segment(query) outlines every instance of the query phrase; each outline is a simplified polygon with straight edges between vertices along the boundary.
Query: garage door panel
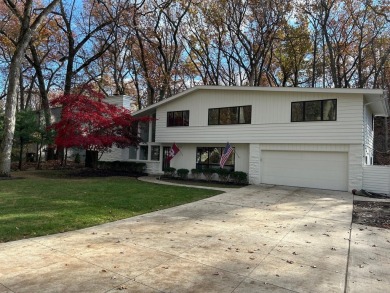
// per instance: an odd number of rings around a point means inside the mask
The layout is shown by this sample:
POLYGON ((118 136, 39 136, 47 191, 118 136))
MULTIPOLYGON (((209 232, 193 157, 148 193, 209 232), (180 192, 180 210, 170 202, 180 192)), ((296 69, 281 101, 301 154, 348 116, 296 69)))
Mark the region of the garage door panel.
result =
POLYGON ((262 183, 271 184, 296 186, 339 190, 347 190, 348 174, 348 157, 347 153, 317 152, 273 151, 262 151, 262 183))

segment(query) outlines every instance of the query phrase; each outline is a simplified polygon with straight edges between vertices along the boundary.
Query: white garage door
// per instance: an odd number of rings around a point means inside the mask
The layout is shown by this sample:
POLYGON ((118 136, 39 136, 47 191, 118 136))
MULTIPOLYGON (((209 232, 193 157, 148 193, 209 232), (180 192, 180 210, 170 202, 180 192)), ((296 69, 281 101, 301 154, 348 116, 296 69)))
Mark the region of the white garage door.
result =
POLYGON ((262 151, 262 183, 279 185, 283 185, 305 187, 347 191, 348 187, 348 157, 347 153, 327 152, 270 151, 262 151))

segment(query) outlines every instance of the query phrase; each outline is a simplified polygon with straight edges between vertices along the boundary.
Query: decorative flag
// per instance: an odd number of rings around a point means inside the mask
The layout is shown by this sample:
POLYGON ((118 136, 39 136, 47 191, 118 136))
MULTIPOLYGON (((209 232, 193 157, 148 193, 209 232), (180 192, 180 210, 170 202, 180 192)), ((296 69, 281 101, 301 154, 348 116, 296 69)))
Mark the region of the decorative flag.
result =
POLYGON ((220 167, 223 168, 226 162, 229 158, 231 154, 233 151, 233 149, 229 143, 230 142, 228 142, 225 147, 222 155, 220 161, 220 167))
POLYGON ((178 146, 174 143, 171 148, 167 157, 166 158, 167 161, 169 162, 180 150, 178 146))

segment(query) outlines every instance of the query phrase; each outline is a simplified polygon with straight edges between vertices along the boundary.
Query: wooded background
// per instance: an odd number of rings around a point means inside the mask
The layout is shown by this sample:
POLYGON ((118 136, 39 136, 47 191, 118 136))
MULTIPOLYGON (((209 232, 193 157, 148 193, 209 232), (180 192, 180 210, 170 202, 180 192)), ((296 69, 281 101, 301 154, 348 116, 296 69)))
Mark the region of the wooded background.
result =
MULTIPOLYGON (((28 109, 44 111, 45 124, 50 126, 50 99, 59 94, 68 94, 86 84, 107 95, 120 94, 134 97, 139 108, 155 103, 195 85, 310 87, 378 88, 389 89, 390 81, 390 0, 322 0, 318 1, 302 0, 218 0, 131 0, 55 0, 49 1, 13 0, 0 0, 0 101, 6 117, 11 115, 10 100, 15 103, 15 113, 28 109), (17 88, 11 100, 10 88, 11 84, 10 72, 17 75, 17 88), (11 71, 15 64, 21 71, 11 71), (39 17, 45 18, 33 27, 39 17), (51 4, 50 11, 44 11, 51 4)), ((389 119, 376 119, 377 140, 376 144, 377 162, 390 164, 388 131, 389 119)))

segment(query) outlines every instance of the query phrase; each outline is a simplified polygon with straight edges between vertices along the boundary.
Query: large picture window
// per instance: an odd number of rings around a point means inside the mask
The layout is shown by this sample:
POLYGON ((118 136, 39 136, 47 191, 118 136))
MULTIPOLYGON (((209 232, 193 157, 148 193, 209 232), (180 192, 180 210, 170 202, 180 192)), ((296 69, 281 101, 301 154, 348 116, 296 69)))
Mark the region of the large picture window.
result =
MULTIPOLYGON (((211 168, 219 169, 220 167, 219 162, 220 164, 221 154, 223 153, 224 147, 198 147, 196 153, 196 168, 199 170, 211 168)), ((234 171, 235 163, 235 159, 234 152, 233 152, 225 163, 224 168, 225 169, 232 171, 234 171)))
POLYGON ((241 124, 251 124, 251 106, 239 106, 237 107, 213 108, 209 109, 208 116, 208 125, 218 125, 241 124))
POLYGON ((291 121, 294 122, 322 121, 336 121, 337 115, 337 99, 330 99, 328 100, 302 101, 300 102, 292 102, 291 107, 291 121))
POLYGON ((167 115, 167 125, 168 127, 181 126, 189 126, 189 110, 185 110, 187 111, 176 111, 168 112, 167 115))

